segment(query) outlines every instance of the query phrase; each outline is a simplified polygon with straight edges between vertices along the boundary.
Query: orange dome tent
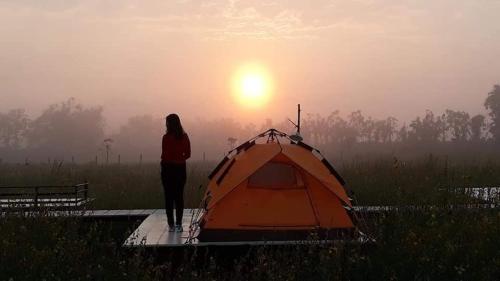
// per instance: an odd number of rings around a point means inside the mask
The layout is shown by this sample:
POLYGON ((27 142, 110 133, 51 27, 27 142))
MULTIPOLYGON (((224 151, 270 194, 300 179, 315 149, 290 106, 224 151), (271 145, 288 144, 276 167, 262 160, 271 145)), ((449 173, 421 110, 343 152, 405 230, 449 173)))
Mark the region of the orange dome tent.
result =
POLYGON ((199 241, 229 241, 286 240, 304 239, 313 232, 328 238, 336 238, 354 233, 354 222, 351 216, 352 205, 344 187, 344 181, 335 170, 317 150, 301 142, 291 141, 285 144, 278 141, 289 136, 273 129, 266 132, 238 147, 218 165, 208 178, 210 179, 204 201, 204 212, 199 221, 199 241), (256 143, 256 138, 268 136, 267 143, 256 143))

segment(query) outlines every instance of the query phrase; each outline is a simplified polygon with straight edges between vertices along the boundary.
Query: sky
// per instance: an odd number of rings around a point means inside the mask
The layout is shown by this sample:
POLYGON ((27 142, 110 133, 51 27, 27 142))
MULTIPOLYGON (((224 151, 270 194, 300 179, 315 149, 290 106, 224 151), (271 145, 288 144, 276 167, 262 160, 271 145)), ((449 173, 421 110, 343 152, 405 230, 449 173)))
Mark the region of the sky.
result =
POLYGON ((282 119, 295 116, 295 104, 301 103, 305 114, 327 114, 338 109, 343 115, 358 109, 378 119, 391 115, 403 121, 425 114, 426 109, 440 112, 448 108, 474 113, 484 113, 483 101, 494 84, 500 83, 500 0, 492 0, 414 0, 286 1, 282 0, 256 1, 120 0, 0 0, 0 111, 22 107, 35 115, 51 104, 64 101, 71 97, 86 105, 103 105, 109 126, 113 127, 123 123, 132 115, 145 114, 160 116, 176 111, 183 118, 215 118, 230 117, 243 122, 261 123, 265 118, 282 119), (256 63, 265 67, 273 82, 273 92, 266 104, 259 107, 247 107, 238 102, 231 87, 231 79, 238 68, 247 63, 256 63))

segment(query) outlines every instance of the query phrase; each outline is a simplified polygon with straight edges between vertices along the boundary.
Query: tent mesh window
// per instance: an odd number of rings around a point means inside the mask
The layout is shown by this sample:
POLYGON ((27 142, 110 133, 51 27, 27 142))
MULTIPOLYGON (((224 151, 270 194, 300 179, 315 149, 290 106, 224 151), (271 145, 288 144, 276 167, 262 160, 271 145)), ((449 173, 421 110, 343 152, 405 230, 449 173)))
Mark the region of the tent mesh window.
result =
POLYGON ((297 168, 292 165, 284 163, 274 162, 268 162, 248 178, 248 187, 253 188, 285 189, 291 189, 304 188, 304 184, 301 175, 297 168))

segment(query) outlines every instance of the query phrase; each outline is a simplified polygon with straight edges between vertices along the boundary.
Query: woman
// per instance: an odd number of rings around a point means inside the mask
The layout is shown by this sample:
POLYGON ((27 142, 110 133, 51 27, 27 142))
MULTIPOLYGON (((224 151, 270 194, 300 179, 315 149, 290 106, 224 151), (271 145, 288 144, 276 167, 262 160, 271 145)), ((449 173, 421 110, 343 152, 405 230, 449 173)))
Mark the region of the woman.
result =
POLYGON ((189 136, 183 130, 178 114, 171 114, 166 117, 166 133, 163 137, 162 142, 161 167, 161 177, 164 190, 166 214, 170 232, 183 232, 182 223, 184 204, 183 196, 186 179, 186 160, 191 156, 189 136), (173 213, 174 205, 176 210, 176 219, 175 222, 173 213))

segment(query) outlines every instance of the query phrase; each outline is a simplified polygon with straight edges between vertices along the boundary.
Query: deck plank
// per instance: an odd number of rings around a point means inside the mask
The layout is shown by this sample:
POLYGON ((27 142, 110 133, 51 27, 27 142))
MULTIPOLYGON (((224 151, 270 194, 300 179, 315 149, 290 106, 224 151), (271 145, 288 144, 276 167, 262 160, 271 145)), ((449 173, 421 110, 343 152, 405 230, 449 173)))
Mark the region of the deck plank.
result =
POLYGON ((108 210, 95 210, 93 211, 91 216, 95 217, 98 216, 104 216, 110 211, 108 210))
POLYGON ((152 215, 149 215, 139 226, 127 239, 125 243, 126 245, 130 245, 134 246, 139 245, 147 245, 152 243, 150 239, 149 243, 147 239, 148 234, 150 231, 154 226, 158 222, 156 217, 152 215))
POLYGON ((112 215, 117 216, 130 216, 130 214, 132 210, 115 210, 114 214, 112 215))
POLYGON ((125 246, 163 246, 167 245, 182 246, 187 240, 189 233, 188 233, 193 211, 192 209, 185 209, 183 216, 183 227, 184 231, 182 233, 174 232, 169 232, 168 229, 167 219, 163 209, 157 209, 143 221, 143 222, 130 236, 124 243, 125 246))
POLYGON ((161 236, 166 232, 167 232, 168 226, 166 216, 162 216, 157 214, 154 214, 150 216, 154 221, 154 222, 152 226, 146 235, 146 243, 149 244, 157 244, 161 236))
POLYGON ((119 214, 121 210, 109 210, 108 214, 107 212, 106 215, 107 216, 118 216, 118 214, 119 214))
POLYGON ((127 210, 128 212, 127 216, 128 214, 128 216, 139 215, 143 215, 145 210, 143 209, 136 209, 132 210, 127 210))

